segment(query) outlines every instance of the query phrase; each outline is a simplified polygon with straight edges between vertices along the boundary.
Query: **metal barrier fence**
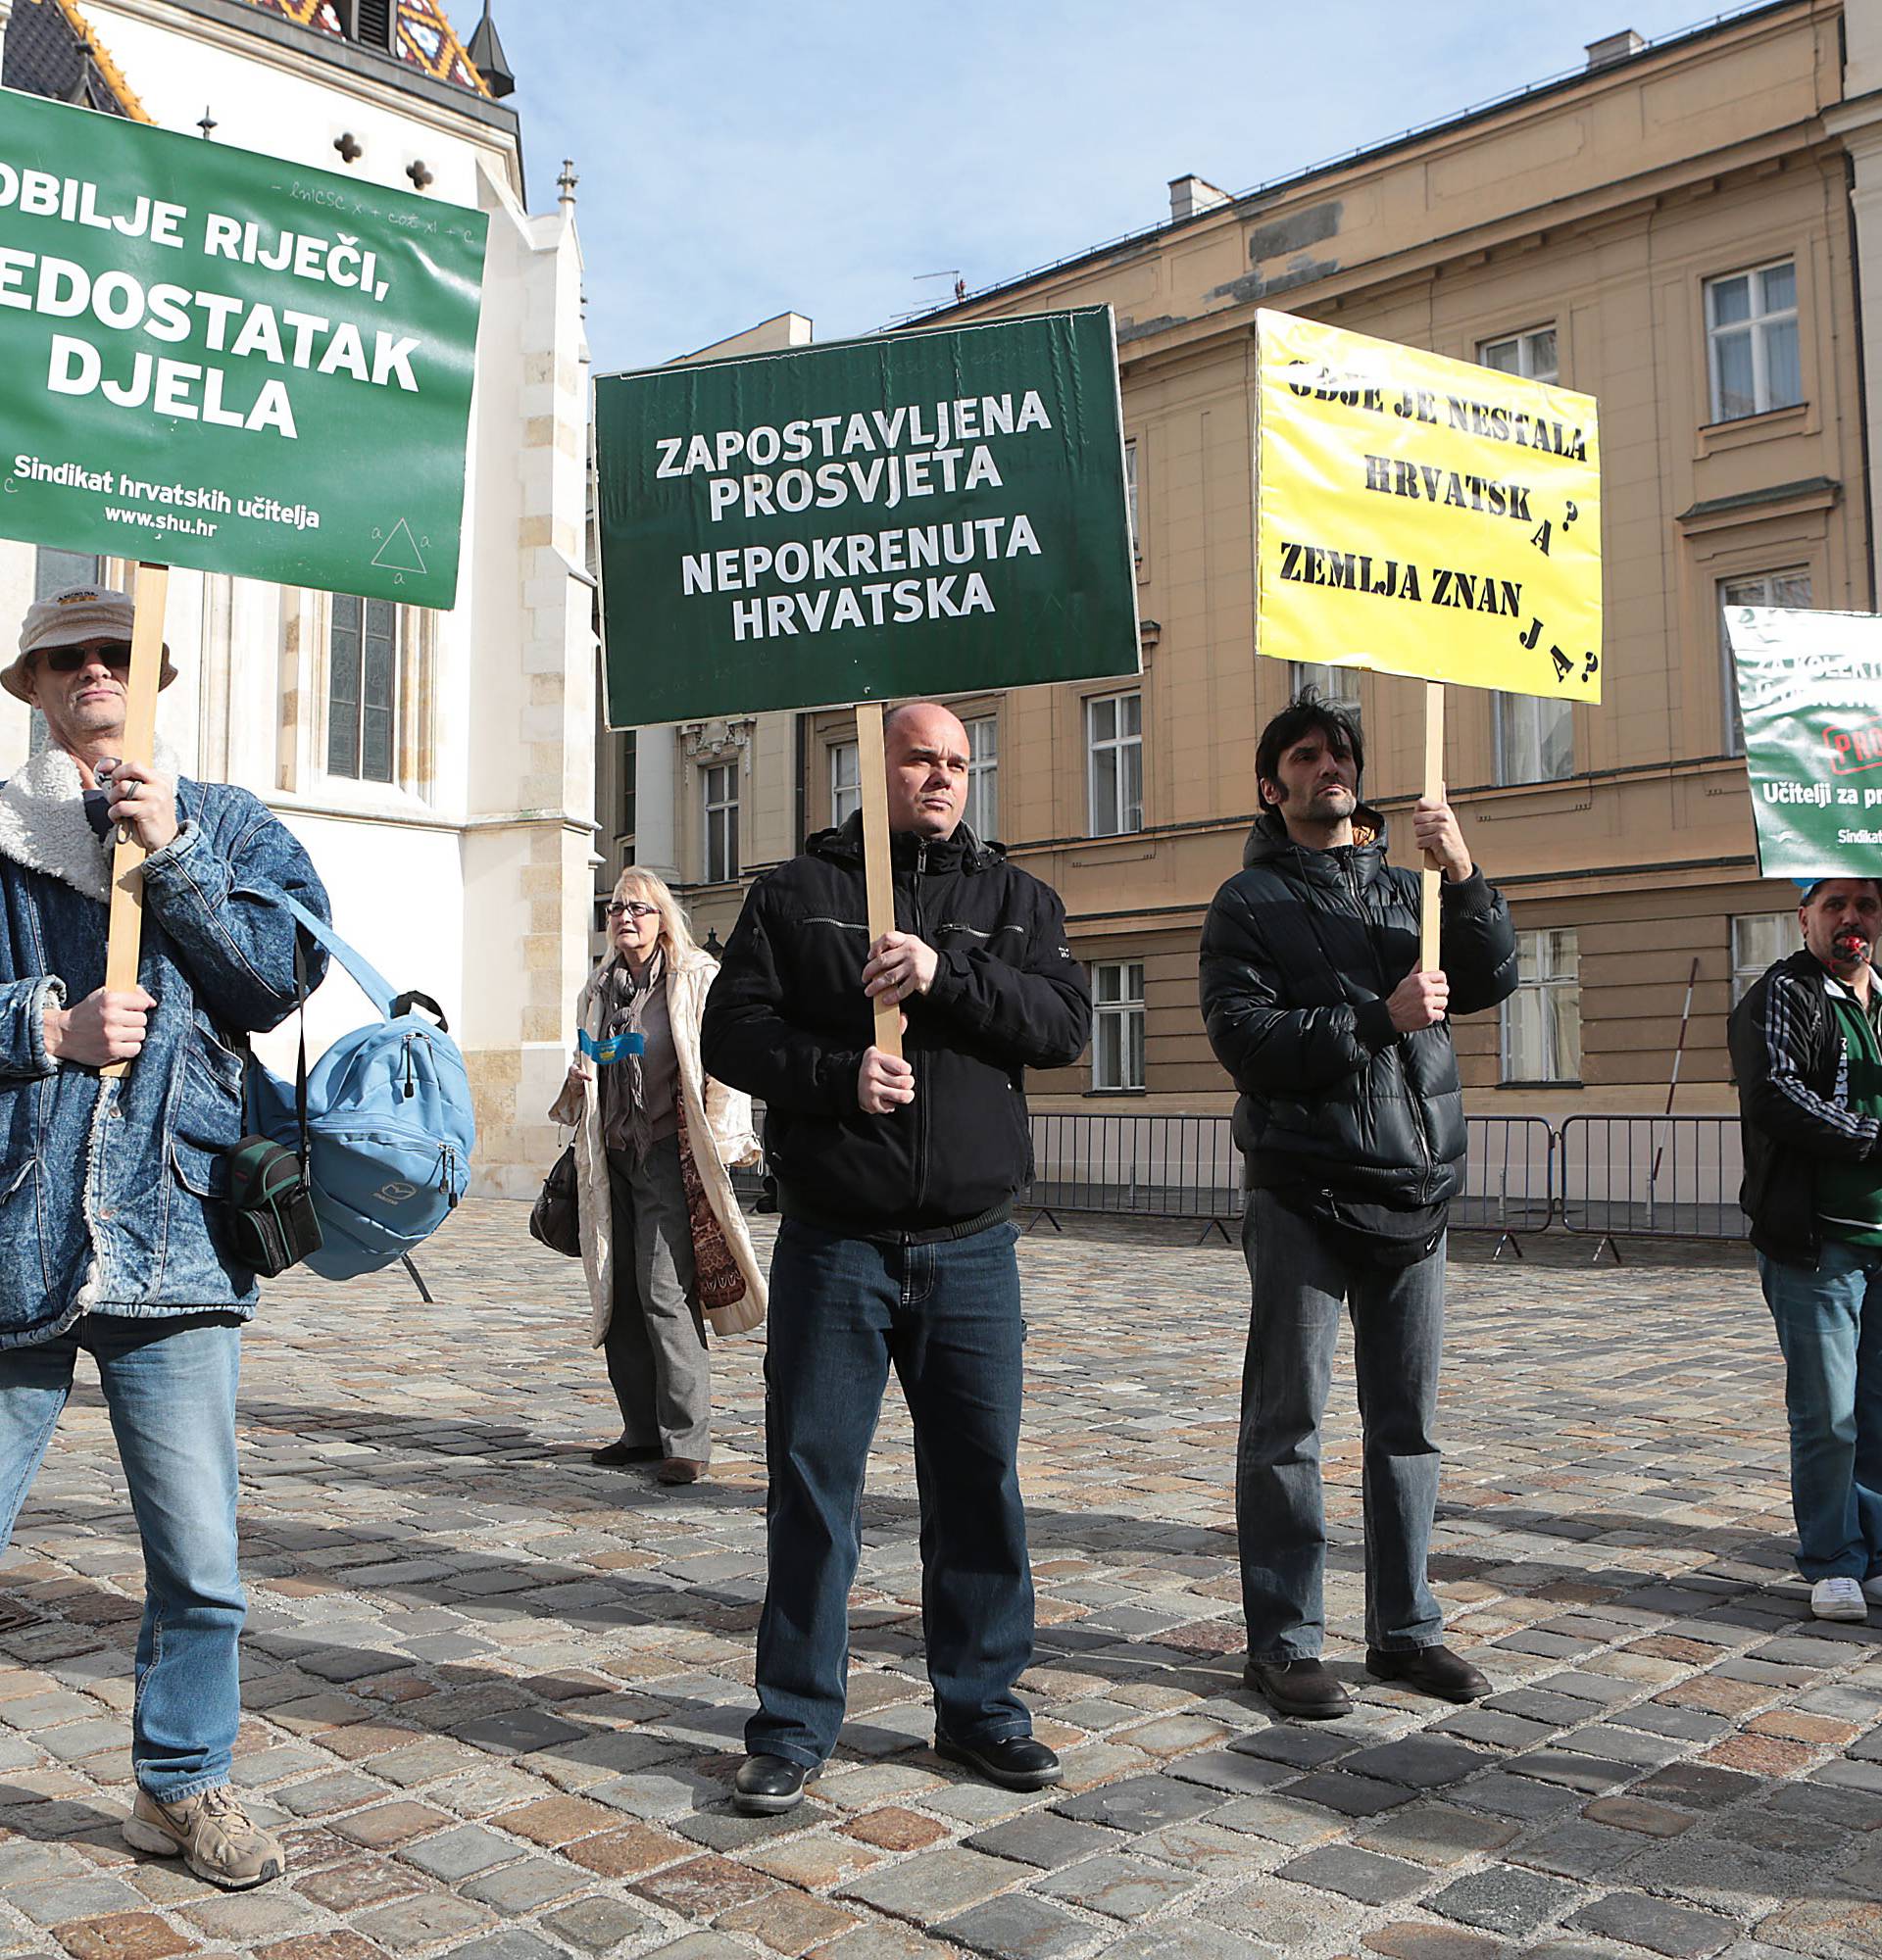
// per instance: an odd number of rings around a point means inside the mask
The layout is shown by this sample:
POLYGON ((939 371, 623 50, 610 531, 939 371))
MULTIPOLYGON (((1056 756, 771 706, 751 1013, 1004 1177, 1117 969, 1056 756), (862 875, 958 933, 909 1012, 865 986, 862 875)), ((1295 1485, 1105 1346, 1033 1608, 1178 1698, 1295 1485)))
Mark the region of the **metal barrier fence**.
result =
POLYGON ((1519 1236, 1546 1231, 1557 1215, 1556 1134, 1545 1118, 1533 1116, 1466 1116, 1467 1141, 1463 1191, 1451 1206, 1452 1229, 1495 1231, 1520 1249, 1519 1236))
MULTIPOLYGON (((1019 1201, 1056 1224, 1056 1212, 1200 1220, 1224 1232, 1245 1209, 1242 1160, 1227 1116, 1044 1112, 1032 1115, 1035 1177, 1019 1201)), ((1542 1117, 1469 1116, 1464 1189, 1451 1208, 1454 1229, 1493 1231, 1510 1239, 1546 1229, 1555 1214, 1553 1175, 1554 1132, 1542 1117)))
POLYGON ((1631 1116, 1578 1115, 1565 1118, 1558 1134, 1559 1189, 1561 1223, 1567 1232, 1597 1236, 1596 1256, 1618 1236, 1693 1239, 1740 1239, 1746 1235, 1746 1221, 1736 1200, 1743 1169, 1740 1129, 1736 1119, 1722 1116, 1631 1116))
MULTIPOLYGON (((1463 1188, 1451 1208, 1455 1230, 1494 1232, 1520 1254, 1522 1238, 1554 1227, 1597 1238, 1596 1258, 1619 1237, 1741 1239, 1747 1230, 1736 1200, 1742 1167, 1737 1121, 1724 1116, 1570 1116, 1558 1129, 1541 1116, 1468 1115, 1463 1188)), ((1196 1221, 1227 1238, 1245 1210, 1243 1169, 1228 1116, 1113 1112, 1035 1112, 1031 1118, 1035 1172, 1018 1204, 1054 1226, 1059 1213, 1196 1221)), ((758 1198, 763 1171, 753 1167, 733 1172, 734 1189, 748 1204, 758 1198)))
POLYGON ((1058 1210, 1158 1218, 1192 1218, 1223 1224, 1240 1217, 1243 1207, 1242 1160, 1233 1141, 1228 1117, 1221 1116, 1047 1112, 1031 1116, 1034 1179, 1020 1201, 1049 1215, 1058 1210))

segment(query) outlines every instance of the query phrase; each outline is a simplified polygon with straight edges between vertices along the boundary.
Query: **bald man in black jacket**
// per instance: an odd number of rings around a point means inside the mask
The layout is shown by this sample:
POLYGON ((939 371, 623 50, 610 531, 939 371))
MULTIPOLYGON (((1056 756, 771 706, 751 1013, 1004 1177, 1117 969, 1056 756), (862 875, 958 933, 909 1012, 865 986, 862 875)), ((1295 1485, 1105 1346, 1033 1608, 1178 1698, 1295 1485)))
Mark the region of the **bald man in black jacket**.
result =
POLYGON ((1032 1168, 1023 1069, 1070 1065, 1089 1040, 1092 1004, 1058 897, 965 825, 968 737, 949 710, 920 703, 895 711, 885 726, 897 930, 868 941, 860 817, 818 837, 751 891, 706 1005, 701 1048, 707 1072, 763 1100, 782 1219, 772 1259, 767 1371, 768 1581, 756 1656, 760 1707, 749 1723, 734 1801, 754 1814, 788 1810, 835 1744, 845 1709, 848 1594, 860 1554, 859 1512, 865 1466, 892 1362, 911 1410, 922 1518, 923 1617, 940 1752, 1003 1787, 1029 1790, 1060 1781, 1058 1758, 1030 1736, 1030 1714, 1012 1690, 1032 1655, 1033 1600, 1016 1469, 1023 1332, 1011 1208, 1032 1168), (905 1059, 873 1046, 874 1001, 895 1004, 906 1018, 905 1059))

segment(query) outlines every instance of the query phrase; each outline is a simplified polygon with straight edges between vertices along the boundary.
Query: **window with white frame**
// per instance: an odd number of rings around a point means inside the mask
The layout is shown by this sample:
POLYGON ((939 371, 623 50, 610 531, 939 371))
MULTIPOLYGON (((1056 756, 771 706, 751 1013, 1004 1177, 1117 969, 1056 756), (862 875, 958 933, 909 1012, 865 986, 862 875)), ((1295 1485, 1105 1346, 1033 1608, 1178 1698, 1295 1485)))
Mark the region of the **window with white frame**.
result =
POLYGON ((829 766, 832 826, 840 827, 861 806, 859 744, 852 741, 833 744, 829 750, 829 766))
POLYGON ((1766 573, 1753 574, 1721 581, 1718 585, 1725 753, 1732 755, 1744 753, 1743 727, 1727 622, 1732 609, 1751 606, 1808 611, 1812 604, 1810 572, 1807 567, 1793 567, 1766 573))
POLYGON ((1788 260, 1705 281, 1705 313, 1708 333, 1711 421, 1722 422, 1796 405, 1803 399, 1795 262, 1788 260))
POLYGON ((988 716, 969 720, 965 724, 969 740, 968 785, 965 818, 976 836, 985 841, 998 835, 998 717, 988 716))
POLYGON ((1125 492, 1129 534, 1135 559, 1141 560, 1142 554, 1139 538, 1138 449, 1136 437, 1126 438, 1124 446, 1125 492))
POLYGON ((1145 1018, 1144 968, 1142 961, 1099 961, 1091 969, 1094 1009, 1092 1048, 1092 1086, 1099 1091, 1142 1090, 1145 1085, 1144 1051, 1145 1018))
POLYGON ((1324 661, 1288 661, 1288 684, 1297 703, 1303 696, 1311 696, 1332 708, 1342 708, 1359 722, 1359 668, 1355 666, 1327 666, 1324 661))
POLYGON ((1293 699, 1312 698, 1346 712, 1357 726, 1361 721, 1360 673, 1357 669, 1316 662, 1291 662, 1290 665, 1290 686, 1293 699))
POLYGON ((101 583, 102 578, 102 560, 97 556, 45 547, 36 547, 34 563, 34 603, 76 585, 101 583))
POLYGON ((1571 1083, 1579 1081, 1582 1061, 1578 938, 1575 929, 1547 929, 1517 932, 1518 987, 1502 1004, 1502 1080, 1506 1083, 1571 1083))
POLYGON ((1142 710, 1141 693, 1131 693, 1087 700, 1086 707, 1090 835, 1099 836, 1118 835, 1143 828, 1142 710))
POLYGON ((1730 921, 1732 972, 1731 1000, 1734 1006, 1770 966, 1800 949, 1804 944, 1796 910, 1733 916, 1730 921))
POLYGON ((327 775, 389 784, 397 780, 397 731, 401 647, 401 611, 390 602, 336 594, 331 601, 327 680, 327 775))
POLYGON ((720 883, 739 877, 739 766, 736 759, 722 763, 705 765, 701 772, 703 803, 703 878, 705 883, 720 883))
POLYGON ((1511 374, 1547 383, 1556 383, 1559 378, 1557 327, 1553 323, 1546 326, 1478 343, 1478 364, 1511 374))
POLYGON ((1574 772, 1572 704, 1569 700, 1499 692, 1494 698, 1496 781, 1503 786, 1559 780, 1574 772))

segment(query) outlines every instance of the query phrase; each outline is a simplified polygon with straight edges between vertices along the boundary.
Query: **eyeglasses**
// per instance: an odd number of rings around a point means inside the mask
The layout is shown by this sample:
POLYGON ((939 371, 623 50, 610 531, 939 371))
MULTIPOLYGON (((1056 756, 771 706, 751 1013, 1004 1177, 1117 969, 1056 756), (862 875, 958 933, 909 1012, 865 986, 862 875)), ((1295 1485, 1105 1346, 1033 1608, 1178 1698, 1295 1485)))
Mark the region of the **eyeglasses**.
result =
POLYGON ((638 920, 644 918, 658 915, 658 906, 638 902, 626 902, 613 901, 605 907, 607 915, 611 920, 618 920, 623 915, 629 915, 638 920))
POLYGON ((51 671, 64 674, 74 673, 96 660, 114 669, 128 668, 133 651, 128 643, 109 643, 93 649, 70 646, 45 650, 42 656, 46 666, 51 671))

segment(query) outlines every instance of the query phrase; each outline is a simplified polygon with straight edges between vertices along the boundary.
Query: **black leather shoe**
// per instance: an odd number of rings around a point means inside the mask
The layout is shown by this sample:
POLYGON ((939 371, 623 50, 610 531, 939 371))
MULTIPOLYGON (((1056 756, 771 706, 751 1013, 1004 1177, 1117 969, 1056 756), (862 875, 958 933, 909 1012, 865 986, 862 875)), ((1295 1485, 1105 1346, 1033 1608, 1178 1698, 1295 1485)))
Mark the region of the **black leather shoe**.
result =
POLYGON ((1310 1720, 1335 1719, 1349 1713, 1352 1705, 1346 1690, 1316 1657, 1278 1663, 1245 1662, 1244 1683, 1262 1692, 1280 1715, 1310 1720))
POLYGON ((1406 1651, 1367 1649, 1365 1671, 1377 1680, 1400 1682, 1423 1693, 1454 1702, 1469 1702, 1490 1694, 1493 1686, 1482 1672, 1444 1645, 1436 1644, 1406 1651))
POLYGON ((732 1798, 736 1808, 748 1814, 765 1815, 783 1813, 797 1806, 804 1797, 806 1785, 817 1772, 793 1761, 768 1754, 748 1755, 735 1774, 732 1798))
POLYGON ((665 1457, 665 1449, 659 1446, 636 1446, 627 1444, 623 1438, 590 1452, 590 1463, 605 1467, 616 1467, 633 1463, 657 1461, 665 1457))
POLYGON ((966 1744, 937 1734, 933 1749, 942 1758, 965 1765, 989 1782, 1013 1790, 1033 1790, 1062 1783, 1065 1769, 1052 1749, 1030 1737, 1009 1737, 966 1744))

